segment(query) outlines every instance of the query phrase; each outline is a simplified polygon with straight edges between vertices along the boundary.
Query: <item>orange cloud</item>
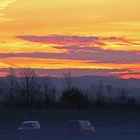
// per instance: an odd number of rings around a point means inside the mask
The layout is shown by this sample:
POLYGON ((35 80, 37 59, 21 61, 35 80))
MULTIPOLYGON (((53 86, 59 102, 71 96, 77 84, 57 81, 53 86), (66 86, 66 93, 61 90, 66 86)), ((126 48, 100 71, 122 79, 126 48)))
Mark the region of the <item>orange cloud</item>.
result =
POLYGON ((4 72, 0 72, 0 77, 4 77, 9 75, 8 74, 10 73, 6 72, 2 71, 4 72))
POLYGON ((123 79, 132 79, 130 78, 135 79, 140 79, 140 74, 127 74, 120 77, 123 79))

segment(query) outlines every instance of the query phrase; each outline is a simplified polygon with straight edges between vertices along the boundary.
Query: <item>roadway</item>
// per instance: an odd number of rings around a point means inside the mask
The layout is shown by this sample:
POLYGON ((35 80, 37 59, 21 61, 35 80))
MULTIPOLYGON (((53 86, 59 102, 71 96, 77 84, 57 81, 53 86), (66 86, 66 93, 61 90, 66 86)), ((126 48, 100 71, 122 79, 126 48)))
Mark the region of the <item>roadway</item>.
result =
POLYGON ((124 127, 100 127, 96 128, 96 132, 93 134, 85 134, 71 135, 67 135, 64 130, 63 128, 52 128, 42 129, 38 131, 33 131, 21 133, 16 130, 0 130, 0 140, 139 140, 140 138, 140 127, 131 126, 128 126, 124 127))

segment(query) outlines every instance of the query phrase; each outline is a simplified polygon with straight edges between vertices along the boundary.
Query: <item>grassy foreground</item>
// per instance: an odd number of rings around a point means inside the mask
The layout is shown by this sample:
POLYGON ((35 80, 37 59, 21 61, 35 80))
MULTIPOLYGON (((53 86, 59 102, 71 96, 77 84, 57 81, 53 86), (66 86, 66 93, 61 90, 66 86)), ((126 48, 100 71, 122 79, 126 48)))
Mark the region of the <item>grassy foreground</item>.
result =
POLYGON ((83 110, 46 110, 26 111, 0 111, 0 129, 11 129, 11 128, 15 129, 19 126, 22 121, 29 120, 36 120, 40 121, 41 125, 43 128, 52 127, 64 127, 66 122, 69 120, 82 119, 91 121, 96 127, 101 127, 116 126, 140 126, 140 112, 136 111, 131 111, 109 110, 105 110, 101 109, 99 110, 95 109, 97 110, 87 110, 89 111, 83 110))

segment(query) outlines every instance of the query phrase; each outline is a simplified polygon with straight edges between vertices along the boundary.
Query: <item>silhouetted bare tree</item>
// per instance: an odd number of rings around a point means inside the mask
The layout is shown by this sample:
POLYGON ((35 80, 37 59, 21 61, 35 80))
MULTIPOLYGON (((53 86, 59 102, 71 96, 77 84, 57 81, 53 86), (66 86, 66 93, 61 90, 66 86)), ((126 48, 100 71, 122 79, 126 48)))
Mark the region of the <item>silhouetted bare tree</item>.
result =
POLYGON ((21 77, 20 82, 23 93, 25 96, 27 104, 29 104, 31 102, 31 98, 33 100, 35 95, 38 93, 39 95, 40 85, 40 81, 38 77, 37 77, 34 69, 28 68, 24 68, 20 73, 21 77))
POLYGON ((119 101, 122 108, 125 108, 127 103, 128 97, 127 97, 125 88, 123 88, 120 90, 119 101))
POLYGON ((64 76, 66 83, 66 88, 68 91, 72 89, 73 87, 72 73, 70 69, 68 70, 63 73, 63 77, 64 76))
POLYGON ((112 89, 112 85, 107 85, 108 96, 111 100, 111 98, 112 94, 111 96, 112 89))
POLYGON ((56 102, 56 96, 57 90, 55 86, 56 85, 52 85, 51 94, 51 100, 54 102, 56 102))
POLYGON ((42 77, 42 81, 43 93, 45 101, 45 105, 47 108, 50 103, 51 101, 51 93, 52 83, 50 79, 45 77, 42 77))
POLYGON ((103 92, 103 85, 101 81, 99 83, 97 92, 96 97, 96 104, 99 108, 100 107, 102 106, 104 101, 103 92))
POLYGON ((5 85, 6 94, 9 98, 10 99, 10 103, 13 104, 14 102, 14 96, 16 96, 19 85, 18 87, 18 83, 15 72, 13 68, 10 68, 9 70, 9 74, 6 80, 5 85))

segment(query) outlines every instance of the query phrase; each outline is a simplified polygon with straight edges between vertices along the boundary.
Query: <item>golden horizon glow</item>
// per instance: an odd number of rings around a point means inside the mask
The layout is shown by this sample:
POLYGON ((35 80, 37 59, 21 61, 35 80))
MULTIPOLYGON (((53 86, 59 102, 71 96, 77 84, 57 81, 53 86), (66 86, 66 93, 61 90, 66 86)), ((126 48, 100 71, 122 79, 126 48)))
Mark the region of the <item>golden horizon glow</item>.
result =
POLYGON ((79 60, 75 60, 61 59, 61 62, 60 59, 51 59, 37 58, 33 58, 23 57, 25 58, 17 57, 11 57, 0 59, 1 63, 2 61, 1 65, 4 65, 3 69, 4 68, 6 68, 5 65, 6 66, 16 68, 24 68, 28 67, 33 68, 52 69, 60 69, 64 68, 65 69, 78 67, 76 66, 79 65, 78 68, 84 68, 91 69, 95 68, 100 69, 126 69, 130 67, 132 68, 130 69, 135 69, 137 66, 138 72, 140 68, 140 62, 138 63, 123 64, 105 63, 99 63, 95 61, 79 60))

